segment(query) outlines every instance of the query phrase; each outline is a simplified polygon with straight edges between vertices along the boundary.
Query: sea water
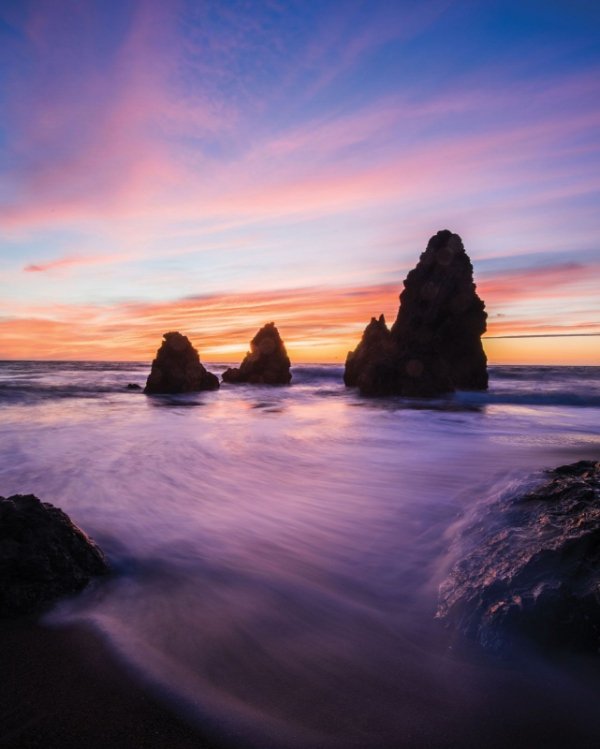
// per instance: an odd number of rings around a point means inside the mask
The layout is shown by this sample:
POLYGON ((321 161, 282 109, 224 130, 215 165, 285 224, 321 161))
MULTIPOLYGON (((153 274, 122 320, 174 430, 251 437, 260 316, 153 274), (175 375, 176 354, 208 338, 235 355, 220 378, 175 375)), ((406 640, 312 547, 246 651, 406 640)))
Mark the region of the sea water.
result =
POLYGON ((4 362, 0 364, 0 494, 31 493, 64 509, 104 550, 114 573, 75 598, 59 603, 46 619, 48 627, 75 621, 90 623, 147 683, 174 706, 215 734, 240 747, 352 747, 600 745, 600 722, 597 705, 600 671, 596 656, 548 657, 526 652, 508 661, 484 652, 436 619, 438 590, 455 560, 462 519, 478 517, 482 523, 499 497, 541 480, 545 469, 573 461, 600 457, 600 367, 491 367, 489 392, 455 394, 434 400, 366 399, 343 387, 341 366, 295 366, 291 387, 223 386, 216 392, 150 397, 126 387, 130 382, 143 386, 149 367, 126 363, 4 362))

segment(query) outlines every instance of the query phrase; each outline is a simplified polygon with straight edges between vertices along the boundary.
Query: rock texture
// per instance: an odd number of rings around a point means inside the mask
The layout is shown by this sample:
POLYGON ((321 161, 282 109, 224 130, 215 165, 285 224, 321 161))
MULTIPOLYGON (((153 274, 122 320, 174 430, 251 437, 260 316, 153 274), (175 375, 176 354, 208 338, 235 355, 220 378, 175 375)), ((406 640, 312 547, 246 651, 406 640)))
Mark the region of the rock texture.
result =
POLYGON ((485 517, 476 519, 463 535, 461 543, 471 549, 454 567, 450 576, 441 587, 438 615, 491 650, 509 652, 524 639, 534 642, 543 649, 563 648, 597 653, 600 649, 600 462, 582 461, 551 470, 544 484, 511 500, 504 497, 485 517))
POLYGON ((262 327, 257 333, 250 343, 250 350, 242 362, 239 368, 231 368, 225 371, 222 377, 224 382, 236 384, 241 383, 279 385, 289 384, 292 378, 290 370, 290 361, 283 342, 275 325, 272 321, 262 327))
POLYGON ((344 382, 348 387, 358 386, 363 394, 389 395, 397 392, 397 368, 396 363, 397 351, 383 314, 377 319, 373 317, 365 329, 361 340, 354 352, 350 352, 347 357, 344 375, 344 382))
POLYGON ((148 394, 172 394, 208 390, 214 390, 219 388, 219 381, 217 376, 207 371, 200 361, 197 350, 193 347, 188 338, 178 332, 169 332, 164 334, 162 343, 152 364, 152 368, 145 387, 144 392, 148 394))
POLYGON ((82 531, 75 526, 64 512, 48 503, 43 503, 33 495, 15 495, 7 498, 0 497, 0 617, 10 617, 38 613, 58 598, 81 590, 93 576, 104 574, 108 569, 101 551, 82 531))
POLYGON ((417 265, 407 276, 400 298, 400 306, 397 318, 389 331, 382 316, 369 323, 356 350, 348 354, 344 377, 347 386, 357 386, 364 395, 434 396, 458 389, 478 390, 487 388, 488 381, 486 357, 481 342, 481 336, 486 330, 486 315, 483 302, 477 295, 473 279, 473 268, 459 236, 444 229, 431 238, 417 265))

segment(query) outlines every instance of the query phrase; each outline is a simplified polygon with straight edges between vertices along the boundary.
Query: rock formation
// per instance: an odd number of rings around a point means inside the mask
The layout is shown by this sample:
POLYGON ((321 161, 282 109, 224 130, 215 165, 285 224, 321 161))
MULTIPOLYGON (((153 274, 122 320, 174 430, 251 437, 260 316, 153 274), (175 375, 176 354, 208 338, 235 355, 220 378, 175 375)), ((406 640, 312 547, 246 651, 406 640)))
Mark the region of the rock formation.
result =
POLYGON ((364 395, 434 396, 458 389, 480 390, 488 388, 487 364, 480 337, 486 330, 486 315, 483 302, 477 295, 473 281, 473 268, 459 236, 444 229, 431 238, 417 265, 408 275, 404 283, 397 319, 389 331, 382 316, 377 321, 373 318, 367 327, 356 350, 348 354, 344 376, 346 386, 357 386, 364 395))
POLYGON ((492 510, 486 506, 484 515, 476 518, 459 539, 459 545, 468 549, 441 587, 438 614, 465 634, 477 639, 484 646, 495 651, 509 652, 525 638, 542 648, 564 648, 598 653, 600 649, 600 462, 581 461, 549 472, 548 479, 534 490, 512 498, 502 497, 492 510))
POLYGON ((178 332, 169 332, 164 334, 162 344, 152 364, 152 368, 145 387, 144 392, 148 394, 170 394, 219 389, 219 381, 217 376, 207 371, 200 361, 197 350, 193 347, 188 338, 178 332))
POLYGON ((104 574, 108 569, 101 551, 82 531, 75 526, 64 512, 48 503, 43 503, 33 495, 16 495, 6 498, 0 496, 0 617, 12 617, 40 612, 58 598, 81 590, 93 576, 104 574))
POLYGON ((224 382, 233 384, 242 383, 277 385, 289 384, 291 380, 290 363, 284 344, 274 323, 272 322, 262 327, 257 333, 250 343, 250 349, 239 368, 231 368, 225 371, 222 377, 224 382))
POLYGON ((396 392, 396 367, 395 362, 397 353, 383 314, 377 319, 373 317, 364 332, 361 340, 354 352, 350 352, 347 357, 344 375, 344 381, 347 386, 358 386, 363 394, 389 395, 396 392))

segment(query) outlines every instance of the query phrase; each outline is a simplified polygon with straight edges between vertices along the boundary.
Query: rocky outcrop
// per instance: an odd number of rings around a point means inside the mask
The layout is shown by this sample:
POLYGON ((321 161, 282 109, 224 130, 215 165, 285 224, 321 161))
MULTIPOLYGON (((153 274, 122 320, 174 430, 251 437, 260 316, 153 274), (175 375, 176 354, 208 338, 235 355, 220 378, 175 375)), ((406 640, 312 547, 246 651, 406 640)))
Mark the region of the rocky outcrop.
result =
POLYGON ((441 587, 438 615, 465 634, 478 640, 485 648, 507 653, 524 640, 532 641, 544 649, 564 648, 598 653, 600 649, 600 462, 581 461, 549 471, 547 480, 533 490, 512 498, 504 497, 482 517, 477 516, 461 536, 460 545, 470 550, 457 563, 441 587))
POLYGON ((75 526, 64 512, 48 503, 43 503, 33 495, 15 495, 7 498, 0 497, 0 617, 12 617, 40 612, 60 597, 80 591, 93 576, 105 574, 108 570, 102 551, 79 529, 75 526))
POLYGON ((487 363, 480 336, 486 331, 486 315, 483 302, 477 295, 473 279, 473 268, 459 236, 444 229, 431 238, 417 265, 408 275, 404 283, 397 319, 389 331, 382 316, 370 322, 357 349, 348 354, 344 377, 347 386, 357 386, 364 395, 434 396, 458 389, 478 390, 488 388, 487 363))
POLYGON ((222 376, 224 382, 234 384, 243 383, 277 385, 289 384, 291 380, 290 363, 284 344, 274 323, 272 322, 262 327, 257 333, 250 343, 250 349, 239 368, 231 368, 225 371, 222 376))
POLYGON ((396 350, 383 314, 377 319, 373 317, 364 332, 361 340, 354 352, 348 353, 344 374, 344 383, 350 387, 358 386, 364 394, 377 394, 382 395, 393 394, 396 389, 396 371, 395 364, 396 350))
POLYGON ((219 388, 219 381, 217 376, 207 371, 200 361, 198 353, 187 337, 177 332, 169 332, 164 334, 162 343, 152 364, 152 368, 145 387, 144 392, 148 394, 170 394, 183 393, 206 390, 214 390, 219 388))

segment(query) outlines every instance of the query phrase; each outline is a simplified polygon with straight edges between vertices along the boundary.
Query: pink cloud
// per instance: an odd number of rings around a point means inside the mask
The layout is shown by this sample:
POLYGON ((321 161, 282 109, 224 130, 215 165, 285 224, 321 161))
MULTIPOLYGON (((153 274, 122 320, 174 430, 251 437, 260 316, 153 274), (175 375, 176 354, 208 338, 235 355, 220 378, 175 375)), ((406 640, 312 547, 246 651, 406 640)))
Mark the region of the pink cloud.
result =
POLYGON ((59 2, 38 4, 25 24, 31 45, 34 74, 24 84, 13 83, 10 112, 14 129, 20 133, 13 147, 21 159, 12 181, 18 191, 13 200, 2 207, 0 219, 7 226, 69 223, 107 215, 122 215, 150 204, 167 189, 182 183, 184 172, 173 154, 169 138, 174 134, 214 131, 223 124, 208 103, 195 99, 193 103, 177 96, 169 84, 176 71, 176 61, 168 51, 175 48, 174 24, 177 17, 176 6, 158 2, 138 3, 127 34, 119 49, 102 70, 96 69, 86 54, 86 43, 92 44, 97 11, 91 6, 59 2), (56 32, 61 29, 68 36, 67 49, 55 46, 56 32), (71 39, 65 30, 75 26, 81 38, 71 39), (75 49, 78 65, 68 58, 75 49), (80 74, 79 63, 86 73, 80 74))
MULTIPOLYGON (((298 361, 343 360, 347 351, 355 347, 367 321, 383 312, 390 323, 395 319, 402 283, 398 281, 378 285, 338 287, 316 286, 261 293, 215 294, 165 302, 116 304, 99 306, 90 305, 12 306, 3 310, 5 316, 0 322, 0 353, 7 358, 49 358, 53 356, 150 360, 165 330, 178 329, 189 335, 207 360, 236 359, 245 352, 250 339, 259 326, 270 320, 276 320, 293 358, 298 361), (65 341, 69 341, 70 351, 65 349, 65 341)), ((502 274, 478 282, 478 290, 488 309, 488 336, 510 334, 600 332, 600 320, 594 318, 598 311, 594 284, 584 287, 576 285, 598 273, 598 267, 567 263, 559 265, 502 274), (574 287, 578 289, 577 298, 582 304, 588 299, 588 309, 575 310, 569 302, 557 308, 555 299, 572 300, 574 287), (527 307, 531 302, 553 300, 551 312, 544 306, 527 307)))
POLYGON ((131 260, 133 256, 124 253, 120 254, 112 254, 98 253, 100 254, 78 255, 73 255, 60 257, 43 263, 33 263, 25 265, 22 270, 28 273, 42 273, 82 266, 110 264, 131 260))
MULTIPOLYGON (((524 270, 502 274, 480 281, 477 285, 479 293, 489 307, 510 305, 518 300, 527 299, 551 299, 555 300, 563 296, 570 298, 574 296, 573 285, 587 284, 589 280, 600 276, 600 265, 588 265, 575 262, 569 262, 545 267, 535 267, 524 270)), ((586 294, 586 289, 580 289, 579 294, 586 294)))
MULTIPOLYGON (((489 186, 489 175, 493 175, 495 189, 537 181, 535 199, 539 203, 565 192, 593 190, 598 180, 559 180, 567 168, 550 161, 538 175, 529 166, 535 156, 542 158, 550 146, 558 156, 574 135, 600 126, 600 112, 586 112, 526 125, 501 126, 478 135, 431 136, 428 143, 390 144, 390 133, 412 120, 450 112, 457 102, 444 98, 416 105, 387 98, 382 104, 327 121, 317 121, 266 136, 231 162, 186 164, 183 151, 175 152, 162 132, 184 131, 189 126, 215 130, 219 122, 209 108, 193 107, 182 101, 174 102, 168 86, 168 65, 156 62, 157 69, 145 70, 146 46, 154 33, 154 17, 137 22, 114 68, 122 71, 117 92, 109 98, 104 112, 89 130, 85 145, 46 166, 35 164, 29 173, 27 198, 1 210, 0 217, 6 226, 70 223, 85 218, 112 217, 151 221, 220 220, 225 216, 236 221, 301 213, 316 215, 402 199, 414 205, 473 195, 479 201, 489 186), (440 177, 440 163, 452 177, 451 191, 440 177)), ((467 110, 476 106, 482 92, 464 93, 460 106, 467 110)), ((64 107, 59 99, 56 118, 51 106, 46 114, 59 130, 64 107)), ((43 137, 47 125, 43 122, 30 138, 43 137)))
MULTIPOLYGON (((305 219, 395 206, 400 222, 415 216, 473 216, 485 223, 488 205, 498 224, 535 224, 547 204, 599 189, 598 173, 561 163, 560 157, 574 152, 576 138, 600 127, 600 114, 593 105, 554 112, 551 118, 538 113, 528 125, 504 113, 517 111, 533 96, 539 106, 573 99, 566 80, 533 93, 528 87, 487 91, 477 79, 470 82, 471 88, 417 101, 406 93, 379 100, 360 110, 272 130, 245 139, 238 113, 227 111, 225 103, 185 97, 174 90, 178 62, 173 27, 175 14, 166 3, 140 3, 110 69, 86 74, 84 91, 76 74, 56 78, 53 66, 56 25, 64 24, 71 6, 47 4, 32 18, 28 34, 41 59, 50 60, 49 73, 39 72, 37 83, 23 99, 19 119, 24 125, 21 151, 47 154, 26 164, 21 196, 0 210, 0 221, 6 229, 32 231, 49 226, 80 226, 93 221, 93 230, 110 226, 111 240, 95 260, 84 259, 63 248, 64 257, 46 263, 31 261, 29 270, 51 271, 102 262, 109 263, 142 258, 153 250, 131 248, 134 243, 147 245, 161 232, 170 237, 174 223, 202 224, 200 235, 209 227, 236 227, 288 217, 305 219), (226 131, 240 148, 222 159, 211 159, 178 142, 182 136, 210 134, 226 131), (471 133, 435 132, 433 125, 459 113, 476 113, 483 110, 499 111, 499 121, 471 133), (53 154, 51 144, 64 141, 72 120, 83 123, 84 138, 76 134, 73 145, 53 154), (535 208, 535 217, 522 218, 525 207, 535 208)), ((350 66, 379 43, 371 26, 357 36, 340 67, 350 66)), ((429 19, 417 13, 407 21, 406 33, 416 33, 429 19)), ((239 28, 235 42, 224 38, 223 55, 232 54, 231 44, 243 43, 243 28, 239 28)), ((591 75, 575 89, 588 94, 598 88, 591 75)), ((84 38, 96 21, 88 15, 78 22, 84 38)), ((562 210, 555 209, 546 221, 555 223, 562 210)), ((329 29, 334 38, 343 38, 344 29, 329 29)), ((323 49, 313 51, 317 62, 323 49)), ((583 155, 589 146, 577 145, 583 155)))
POLYGON ((85 259, 74 257, 64 257, 41 264, 29 264, 23 267, 23 272, 45 272, 59 268, 68 267, 85 263, 85 259))

